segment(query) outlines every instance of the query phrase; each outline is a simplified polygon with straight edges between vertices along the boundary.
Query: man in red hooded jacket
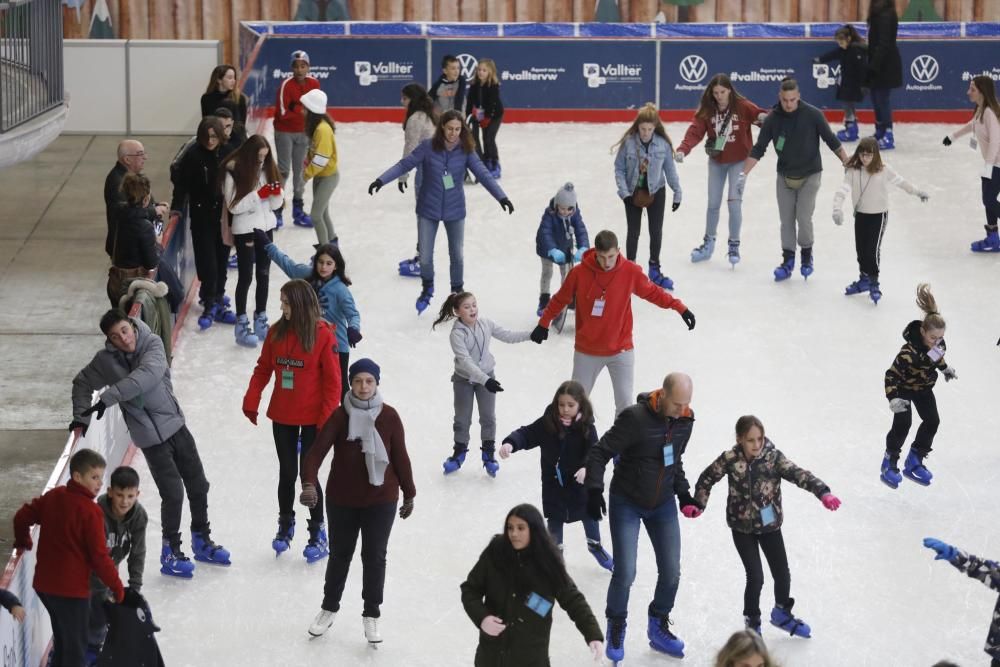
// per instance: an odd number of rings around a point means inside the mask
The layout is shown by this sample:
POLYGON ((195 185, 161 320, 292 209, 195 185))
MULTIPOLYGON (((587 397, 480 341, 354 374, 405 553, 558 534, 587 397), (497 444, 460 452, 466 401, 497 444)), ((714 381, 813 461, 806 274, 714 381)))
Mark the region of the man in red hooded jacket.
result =
POLYGON ((634 356, 632 335, 633 325, 631 297, 636 295, 662 308, 678 311, 690 331, 695 327, 695 315, 680 301, 650 281, 639 265, 621 256, 616 235, 609 230, 598 232, 593 249, 585 253, 580 264, 571 270, 560 289, 550 300, 531 336, 532 341, 540 343, 547 339, 549 323, 575 299, 576 337, 572 379, 581 383, 589 394, 602 369, 607 368, 612 382, 617 415, 633 403, 634 356))

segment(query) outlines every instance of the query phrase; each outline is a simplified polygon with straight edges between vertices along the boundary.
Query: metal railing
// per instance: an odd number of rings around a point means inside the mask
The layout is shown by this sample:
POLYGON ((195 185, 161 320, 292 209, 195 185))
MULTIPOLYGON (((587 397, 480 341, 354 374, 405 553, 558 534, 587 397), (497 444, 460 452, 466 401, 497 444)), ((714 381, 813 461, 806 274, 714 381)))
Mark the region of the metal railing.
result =
POLYGON ((0 133, 6 132, 62 104, 64 100, 63 42, 63 14, 60 0, 13 0, 0 2, 0 133))

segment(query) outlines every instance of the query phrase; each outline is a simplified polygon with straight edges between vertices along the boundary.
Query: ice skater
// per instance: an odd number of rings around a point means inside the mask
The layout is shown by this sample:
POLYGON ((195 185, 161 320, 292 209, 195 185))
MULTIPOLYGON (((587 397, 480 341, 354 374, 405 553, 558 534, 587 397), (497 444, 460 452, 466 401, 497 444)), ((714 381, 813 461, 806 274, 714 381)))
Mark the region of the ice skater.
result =
POLYGON ((795 636, 811 637, 810 627, 791 613, 794 601, 790 596, 790 573, 781 529, 783 518, 780 487, 782 478, 814 494, 828 510, 836 511, 841 503, 825 483, 808 471, 795 465, 766 438, 763 423, 756 416, 748 415, 739 418, 736 424, 736 445, 723 453, 701 473, 697 482, 694 498, 697 505, 681 509, 690 519, 699 516, 708 502, 712 486, 727 476, 729 487, 726 516, 734 544, 746 571, 743 613, 746 627, 761 635, 760 596, 764 581, 760 554, 762 550, 774 580, 775 605, 770 616, 771 624, 795 636))
MULTIPOLYGON (((403 159, 408 155, 421 143, 432 138, 436 130, 437 115, 434 109, 434 103, 421 84, 413 82, 406 85, 401 91, 400 103, 406 109, 403 125, 404 134, 403 159)), ((399 274, 403 276, 420 277, 419 242, 417 243, 417 253, 412 259, 408 258, 399 262, 399 274)), ((418 166, 415 171, 413 195, 419 196, 422 179, 422 167, 418 166)), ((400 193, 404 193, 408 186, 408 173, 404 173, 396 182, 400 193)))
POLYGON ((846 24, 836 30, 834 36, 838 46, 814 59, 814 63, 827 63, 835 61, 839 62, 839 74, 837 78, 836 99, 841 102, 844 113, 844 129, 837 131, 837 138, 842 142, 858 141, 859 133, 855 106, 864 99, 864 85, 867 72, 867 45, 853 25, 846 24))
MULTIPOLYGON (((284 79, 278 88, 273 125, 276 157, 283 188, 287 183, 289 176, 293 176, 293 223, 298 226, 312 227, 313 223, 304 208, 305 181, 303 175, 306 164, 305 158, 310 144, 310 137, 305 134, 305 118, 301 99, 306 93, 320 88, 319 80, 310 75, 310 56, 303 50, 296 50, 291 53, 292 76, 284 79)), ((282 226, 280 209, 276 213, 279 222, 278 227, 282 226)))
POLYGON ((877 140, 873 136, 861 139, 855 152, 845 165, 845 176, 843 184, 834 196, 833 221, 842 226, 844 218, 843 206, 847 195, 851 196, 854 213, 854 227, 856 254, 860 273, 858 279, 845 288, 845 296, 867 292, 876 305, 882 296, 879 280, 881 246, 888 219, 889 185, 896 186, 926 202, 929 198, 928 194, 907 181, 881 159, 877 140))
POLYGON ((912 320, 903 331, 904 344, 884 376, 885 391, 893 417, 892 427, 886 437, 886 449, 881 467, 881 480, 891 488, 896 489, 902 478, 898 469, 898 459, 912 422, 912 408, 916 409, 921 422, 904 463, 904 475, 913 481, 925 486, 930 485, 933 475, 924 464, 924 459, 929 455, 940 421, 933 389, 940 369, 947 382, 957 378, 957 372, 944 361, 946 347, 944 336, 946 325, 927 283, 917 286, 917 305, 924 313, 923 320, 912 320))
POLYGON ((541 259, 540 295, 536 315, 540 317, 550 299, 551 280, 554 266, 558 265, 561 277, 564 281, 571 262, 579 263, 589 245, 588 234, 578 206, 577 197, 573 184, 568 182, 560 188, 543 213, 536 235, 536 253, 541 259))
POLYGON ((469 87, 466 103, 466 113, 475 143, 477 153, 494 179, 501 178, 501 169, 496 139, 503 119, 504 107, 500 97, 500 83, 495 62, 488 58, 482 58, 478 62, 475 78, 469 87))
POLYGON ((330 200, 340 180, 340 176, 335 133, 335 122, 329 115, 327 109, 327 94, 317 88, 300 97, 305 119, 304 133, 310 140, 303 177, 304 181, 312 181, 312 205, 308 216, 315 229, 319 244, 338 243, 338 238, 335 231, 330 209, 330 200))
POLYGON ((585 464, 589 449, 598 443, 592 407, 584 389, 578 382, 569 380, 559 386, 551 403, 540 417, 529 425, 520 427, 505 438, 499 452, 501 458, 506 459, 514 452, 540 448, 543 511, 549 531, 559 548, 563 549, 563 524, 582 521, 588 550, 601 567, 613 572, 613 559, 602 546, 599 523, 587 515, 587 492, 583 484, 586 474, 585 464))
POLYGON ((518 343, 530 340, 530 331, 518 332, 505 329, 489 319, 479 317, 475 296, 467 291, 448 295, 432 328, 441 323, 454 319, 450 337, 450 342, 454 357, 454 372, 451 379, 454 393, 454 453, 443 462, 445 475, 456 472, 464 462, 469 446, 473 401, 478 405, 482 444, 481 449, 483 466, 490 477, 495 477, 499 468, 495 455, 496 419, 495 415, 496 393, 504 391, 494 372, 496 361, 489 349, 491 339, 496 338, 507 343, 518 343))
POLYGON ((439 115, 451 110, 455 110, 461 113, 465 107, 464 103, 467 85, 466 77, 461 73, 461 64, 457 57, 451 54, 445 54, 441 62, 441 74, 431 87, 428 94, 434 102, 435 110, 439 115))

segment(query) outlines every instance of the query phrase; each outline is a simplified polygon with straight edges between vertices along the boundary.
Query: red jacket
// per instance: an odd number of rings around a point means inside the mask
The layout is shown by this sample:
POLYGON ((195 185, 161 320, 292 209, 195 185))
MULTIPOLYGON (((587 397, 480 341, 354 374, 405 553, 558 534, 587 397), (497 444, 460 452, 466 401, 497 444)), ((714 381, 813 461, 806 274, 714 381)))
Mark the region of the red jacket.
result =
POLYGON ((336 341, 333 324, 320 320, 317 324, 316 338, 310 353, 304 350, 293 329, 289 328, 283 340, 276 340, 276 331, 273 325, 266 339, 243 401, 243 410, 257 413, 262 393, 273 374, 275 382, 266 417, 277 423, 289 425, 314 425, 321 427, 340 403, 342 391, 339 361, 335 355, 336 341), (287 370, 291 372, 291 389, 286 388, 283 376, 287 370))
POLYGON ((575 315, 576 331, 575 348, 578 352, 595 356, 611 356, 633 348, 631 298, 633 294, 659 306, 683 313, 687 306, 650 281, 639 265, 619 255, 617 264, 609 271, 604 271, 597 263, 595 249, 591 248, 584 255, 581 263, 570 271, 558 292, 553 295, 538 324, 547 328, 558 313, 576 297, 575 315), (593 316, 594 304, 603 294, 605 303, 602 316, 593 316))
POLYGON ((403 491, 404 499, 413 498, 416 494, 410 460, 406 449, 403 427, 398 414, 391 406, 384 404, 375 422, 375 427, 383 441, 390 462, 385 472, 383 484, 379 486, 371 486, 360 441, 347 441, 349 415, 342 406, 337 409, 316 437, 302 465, 301 472, 303 483, 317 484, 319 469, 329 450, 334 447, 334 456, 325 490, 327 499, 334 505, 359 508, 398 501, 399 489, 403 491))
POLYGON ((33 586, 36 591, 53 595, 72 598, 90 598, 90 575, 93 571, 113 592, 118 603, 124 599, 124 589, 113 561, 107 549, 103 514, 89 490, 71 479, 66 485, 55 488, 21 507, 14 518, 15 549, 31 549, 33 545, 30 533, 31 526, 37 524, 41 526, 33 586))
MULTIPOLYGON (((721 164, 729 164, 746 160, 753 145, 751 125, 757 124, 757 115, 768 112, 744 97, 735 105, 728 132, 729 138, 721 154, 715 159, 721 164)), ((706 119, 695 116, 688 128, 684 138, 677 150, 687 156, 704 136, 706 141, 714 142, 718 133, 716 128, 721 128, 725 114, 706 119)))
POLYGON ((274 131, 303 133, 305 128, 305 118, 302 112, 300 98, 309 91, 320 88, 319 80, 311 76, 306 76, 302 83, 297 82, 293 76, 283 80, 278 90, 275 110, 274 131))

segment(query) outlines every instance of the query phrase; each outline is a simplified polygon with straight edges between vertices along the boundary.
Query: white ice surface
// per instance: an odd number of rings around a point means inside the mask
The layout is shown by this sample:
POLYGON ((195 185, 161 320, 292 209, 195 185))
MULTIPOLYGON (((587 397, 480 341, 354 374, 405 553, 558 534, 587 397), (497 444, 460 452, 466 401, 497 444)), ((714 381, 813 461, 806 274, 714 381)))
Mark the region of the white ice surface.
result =
MULTIPOLYGON (((693 266, 688 257, 703 235, 707 160, 700 146, 680 168, 684 206, 666 217, 662 263, 699 323, 689 333, 676 313, 635 299, 636 391, 656 388, 667 371, 687 371, 694 379, 697 422, 684 460, 689 481, 733 442, 732 427, 740 414, 757 414, 778 447, 796 463, 817 473, 844 502, 838 513, 829 512, 811 495, 785 483, 785 535, 797 613, 813 627, 813 639, 793 639, 765 623, 764 638, 784 666, 924 666, 946 657, 965 666, 987 663, 982 650, 996 594, 933 557, 920 540, 932 535, 987 557, 1000 558, 996 511, 1000 458, 996 444, 1000 317, 996 309, 998 255, 973 255, 968 242, 983 237, 978 155, 964 143, 941 148, 942 126, 900 124, 890 161, 902 174, 932 194, 928 204, 895 190, 882 253, 883 301, 875 308, 866 296, 844 297, 842 288, 857 275, 852 227, 834 227, 829 213, 841 173, 829 152, 816 214, 816 274, 775 285, 771 272, 780 259, 772 150, 749 179, 744 207, 743 260, 733 272, 725 260, 726 212, 720 226, 720 248, 710 262, 693 266), (960 379, 936 388, 942 422, 929 463, 936 477, 928 489, 905 480, 896 492, 879 483, 878 470, 891 417, 883 391, 883 374, 901 345, 901 329, 918 315, 913 292, 918 281, 930 282, 948 324, 949 359, 960 379)), ((362 637, 359 554, 355 557, 339 617, 326 637, 310 641, 305 631, 321 603, 325 563, 307 565, 302 557, 305 512, 291 551, 276 560, 270 546, 276 523, 277 463, 267 418, 256 429, 241 415, 240 403, 258 353, 234 345, 232 328, 217 324, 203 334, 189 316, 173 364, 174 385, 211 480, 210 509, 214 537, 234 553, 228 570, 200 564, 191 582, 158 574, 159 495, 138 455, 151 523, 145 592, 153 606, 168 666, 322 664, 471 665, 478 634, 460 605, 459 585, 513 504, 541 501, 537 452, 514 455, 491 480, 471 452, 464 469, 445 479, 440 468, 452 445, 449 323, 431 332, 432 311, 418 318, 413 307, 420 281, 396 275, 397 261, 412 254, 415 238, 412 192, 401 195, 393 182, 371 198, 366 185, 399 158, 403 134, 396 124, 341 124, 337 129, 341 182, 333 197, 333 212, 366 336, 351 357, 369 356, 382 365, 382 393, 403 417, 418 493, 413 517, 395 524, 390 543, 380 650, 369 650, 362 637)), ((625 129, 623 125, 513 124, 499 133, 504 188, 518 210, 509 218, 481 187, 467 187, 466 286, 476 294, 482 314, 516 330, 534 327, 539 272, 533 239, 542 210, 563 181, 574 181, 590 236, 607 227, 625 238, 624 212, 615 192, 610 147, 625 129)), ((682 577, 672 619, 687 647, 684 665, 709 665, 718 647, 742 624, 743 571, 725 523, 726 481, 717 485, 704 517, 682 522, 682 577)), ((498 439, 540 415, 559 382, 571 376, 573 323, 542 346, 492 343, 505 392, 498 397, 498 439)), ((657 570, 644 533, 630 603, 627 665, 661 665, 671 660, 648 649, 644 626, 657 570)), ((587 553, 579 523, 566 528, 567 567, 602 624, 608 576, 587 553)), ((556 608, 550 649, 553 665, 586 664, 586 646, 562 609, 556 608)), ((315 233, 288 225, 275 236, 280 248, 303 262, 310 256, 315 233)), ((606 374, 593 390, 600 433, 612 422, 613 402, 606 374)), ((444 231, 437 241, 438 308, 448 284, 444 231)), ((282 272, 273 266, 269 313, 276 318, 282 272)), ((769 573, 760 603, 766 615, 774 601, 769 573)), ((638 260, 647 261, 648 231, 643 229, 638 260)), ((685 126, 673 124, 669 134, 679 141, 685 126)))

